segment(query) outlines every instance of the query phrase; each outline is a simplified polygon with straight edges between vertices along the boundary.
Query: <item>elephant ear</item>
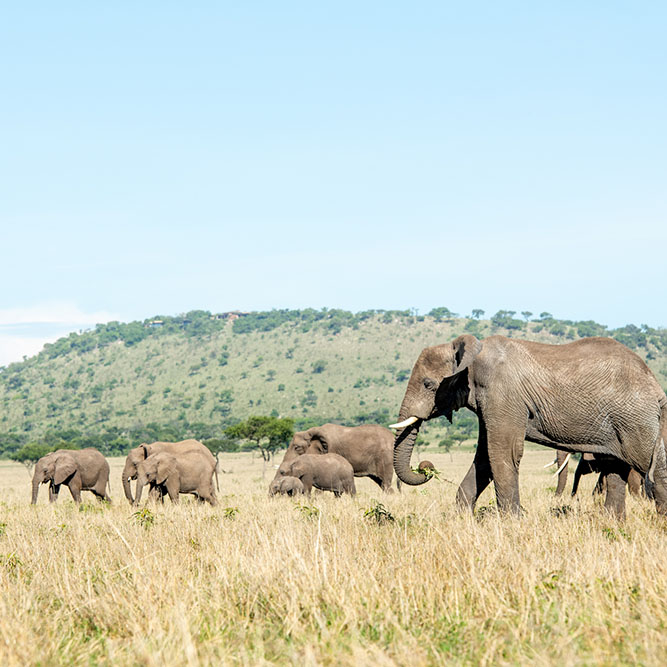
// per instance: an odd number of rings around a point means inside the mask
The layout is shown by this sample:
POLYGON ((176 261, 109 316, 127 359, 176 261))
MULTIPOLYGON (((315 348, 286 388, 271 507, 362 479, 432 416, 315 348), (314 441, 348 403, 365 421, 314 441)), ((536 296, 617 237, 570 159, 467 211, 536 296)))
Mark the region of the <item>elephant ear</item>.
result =
POLYGON ((310 430, 311 436, 311 447, 319 453, 325 454, 329 452, 329 443, 322 429, 318 428, 314 428, 310 430))
POLYGON ((75 461, 71 455, 60 455, 55 462, 55 468, 53 478, 53 483, 58 486, 75 473, 77 469, 75 461))
POLYGON ((472 335, 461 335, 451 343, 453 351, 452 368, 453 373, 443 379, 437 389, 435 400, 439 410, 451 423, 453 412, 463 407, 468 403, 475 405, 471 366, 476 356, 481 352, 482 343, 472 335))
POLYGON ((481 352, 482 344, 477 338, 469 334, 465 334, 457 338, 451 343, 454 353, 452 372, 456 373, 470 366, 477 355, 481 352))
POLYGON ((156 483, 159 484, 164 484, 167 478, 174 472, 175 468, 175 459, 172 457, 163 457, 157 462, 156 483))
POLYGON ((451 376, 445 377, 439 386, 436 392, 435 402, 440 413, 444 415, 451 424, 452 420, 453 412, 465 407, 467 403, 474 404, 474 392, 468 367, 461 371, 451 376))

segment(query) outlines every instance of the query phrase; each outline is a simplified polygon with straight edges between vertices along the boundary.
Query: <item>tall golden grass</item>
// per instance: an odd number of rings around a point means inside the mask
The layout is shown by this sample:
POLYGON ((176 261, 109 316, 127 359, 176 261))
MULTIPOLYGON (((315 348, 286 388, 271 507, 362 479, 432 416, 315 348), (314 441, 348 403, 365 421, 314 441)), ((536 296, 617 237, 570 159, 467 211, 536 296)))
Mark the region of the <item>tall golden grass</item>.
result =
POLYGON ((554 478, 541 467, 553 455, 546 449, 527 449, 521 476, 523 519, 497 517, 490 490, 482 497, 475 519, 454 510, 455 485, 471 461, 472 453, 429 455, 443 475, 424 486, 385 496, 369 480, 358 480, 358 496, 336 499, 330 494, 314 494, 310 501, 266 497, 272 469, 262 479, 262 462, 247 455, 228 455, 222 459, 220 503, 215 509, 184 499, 180 506, 154 506, 138 513, 123 500, 120 484, 121 459, 112 460, 112 506, 106 507, 89 498, 78 508, 64 489, 57 505, 48 505, 44 486, 38 506, 31 507, 29 477, 19 464, 0 463, 0 663, 4 665, 45 664, 186 664, 411 665, 434 664, 665 664, 667 653, 667 528, 648 501, 628 499, 628 520, 620 525, 591 497, 592 477, 583 482, 577 502, 553 498, 554 478))

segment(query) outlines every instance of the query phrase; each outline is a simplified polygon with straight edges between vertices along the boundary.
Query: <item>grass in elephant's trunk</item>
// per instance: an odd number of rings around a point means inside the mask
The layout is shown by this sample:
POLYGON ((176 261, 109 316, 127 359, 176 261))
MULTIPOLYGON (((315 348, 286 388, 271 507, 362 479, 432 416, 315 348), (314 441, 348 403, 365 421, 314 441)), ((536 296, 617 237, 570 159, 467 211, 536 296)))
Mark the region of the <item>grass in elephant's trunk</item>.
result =
MULTIPOLYGON (((521 520, 497 517, 491 487, 479 498, 477 518, 455 510, 456 487, 437 479, 387 496, 370 480, 357 477, 358 496, 335 499, 332 494, 314 494, 311 499, 267 498, 268 480, 261 478, 262 462, 248 454, 221 455, 222 476, 218 507, 201 506, 184 496, 180 506, 152 504, 141 518, 124 500, 121 479, 123 459, 111 460, 111 507, 87 497, 79 508, 66 496, 53 506, 44 492, 34 507, 30 505, 30 480, 21 466, 0 460, 0 663, 5 664, 157 664, 435 664, 663 664, 667 649, 665 532, 649 502, 628 498, 628 521, 622 525, 607 517, 591 494, 595 476, 583 477, 577 502, 555 498, 552 471, 542 469, 554 452, 528 445, 522 464, 522 502, 527 511, 521 520), (366 512, 380 503, 393 520, 378 521, 366 512)), ((427 449, 428 458, 451 479, 460 480, 470 464, 474 449, 466 445, 448 454, 427 449)))

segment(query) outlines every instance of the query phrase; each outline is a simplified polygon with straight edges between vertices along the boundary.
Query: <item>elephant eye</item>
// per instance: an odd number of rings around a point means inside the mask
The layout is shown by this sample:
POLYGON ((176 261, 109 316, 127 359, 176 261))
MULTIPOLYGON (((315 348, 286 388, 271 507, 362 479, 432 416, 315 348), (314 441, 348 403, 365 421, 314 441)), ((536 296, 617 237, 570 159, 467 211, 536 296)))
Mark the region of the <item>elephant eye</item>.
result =
POLYGON ((434 379, 428 377, 424 378, 423 383, 424 387, 428 390, 433 391, 437 389, 438 384, 434 379))

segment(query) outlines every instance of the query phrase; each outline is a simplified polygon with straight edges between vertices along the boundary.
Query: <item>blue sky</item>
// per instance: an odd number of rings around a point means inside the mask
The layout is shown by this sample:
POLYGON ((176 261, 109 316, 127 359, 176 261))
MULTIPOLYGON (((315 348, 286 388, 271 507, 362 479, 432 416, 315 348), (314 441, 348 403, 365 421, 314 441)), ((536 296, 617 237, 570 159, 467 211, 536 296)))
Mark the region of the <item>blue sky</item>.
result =
POLYGON ((4 251, 0 271, 0 365, 37 351, 45 340, 110 319, 130 320, 200 308, 214 311, 305 307, 450 309, 466 315, 472 308, 547 311, 566 319, 594 319, 614 327, 629 323, 667 326, 665 250, 667 238, 667 6, 658 2, 460 3, 434 2, 146 2, 65 2, 24 2, 0 9, 0 218, 4 251))

